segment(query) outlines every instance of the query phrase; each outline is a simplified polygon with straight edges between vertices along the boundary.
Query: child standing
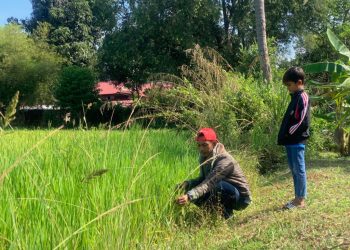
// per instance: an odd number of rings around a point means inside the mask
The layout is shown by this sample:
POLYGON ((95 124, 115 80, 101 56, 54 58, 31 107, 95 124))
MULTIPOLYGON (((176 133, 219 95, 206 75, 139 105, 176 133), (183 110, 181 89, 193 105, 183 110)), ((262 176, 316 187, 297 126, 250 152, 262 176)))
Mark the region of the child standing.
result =
POLYGON ((306 140, 310 136, 309 132, 310 122, 310 104, 308 94, 304 91, 305 81, 305 74, 302 68, 298 67, 292 67, 286 71, 283 77, 283 83, 287 88, 291 96, 291 100, 283 118, 278 137, 278 145, 284 145, 287 153, 288 163, 292 173, 294 185, 295 198, 284 205, 285 209, 301 208, 305 207, 305 200, 307 193, 307 184, 305 162, 304 157, 306 140))

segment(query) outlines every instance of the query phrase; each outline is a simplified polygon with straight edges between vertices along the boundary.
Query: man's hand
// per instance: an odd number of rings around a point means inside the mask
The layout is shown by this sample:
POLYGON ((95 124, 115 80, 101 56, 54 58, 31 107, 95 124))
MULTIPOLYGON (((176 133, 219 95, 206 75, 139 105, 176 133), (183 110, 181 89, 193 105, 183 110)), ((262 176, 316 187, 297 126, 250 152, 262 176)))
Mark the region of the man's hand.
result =
POLYGON ((187 194, 186 194, 184 195, 183 195, 177 198, 176 201, 179 205, 184 205, 189 202, 189 198, 187 194))

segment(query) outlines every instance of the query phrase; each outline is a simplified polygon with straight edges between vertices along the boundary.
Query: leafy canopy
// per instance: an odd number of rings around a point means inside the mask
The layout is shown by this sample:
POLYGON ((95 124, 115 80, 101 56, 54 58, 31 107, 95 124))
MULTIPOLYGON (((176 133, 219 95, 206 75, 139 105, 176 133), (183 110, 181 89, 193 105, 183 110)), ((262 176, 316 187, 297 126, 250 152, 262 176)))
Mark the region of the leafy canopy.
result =
POLYGON ((61 60, 59 56, 51 50, 45 43, 35 41, 24 33, 18 25, 7 25, 0 28, 0 102, 4 103, 8 103, 18 90, 20 93, 19 104, 53 103, 51 91, 56 82, 58 71, 60 70, 61 60))

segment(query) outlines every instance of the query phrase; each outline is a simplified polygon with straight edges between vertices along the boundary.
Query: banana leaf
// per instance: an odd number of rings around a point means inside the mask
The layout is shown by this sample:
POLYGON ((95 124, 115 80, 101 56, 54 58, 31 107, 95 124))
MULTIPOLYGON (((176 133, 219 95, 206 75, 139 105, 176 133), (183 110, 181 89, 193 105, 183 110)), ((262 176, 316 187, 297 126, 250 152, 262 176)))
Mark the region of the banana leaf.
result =
POLYGON ((314 117, 315 115, 315 117, 324 119, 330 122, 334 121, 336 116, 336 113, 334 112, 328 112, 330 113, 318 114, 313 114, 314 117))
POLYGON ((336 35, 329 29, 327 29, 327 35, 329 40, 333 46, 337 51, 338 52, 343 55, 348 57, 348 60, 350 60, 350 50, 346 47, 344 43, 342 43, 336 35))
POLYGON ((321 97, 323 96, 310 96, 310 100, 313 101, 323 100, 324 98, 321 97))
POLYGON ((349 88, 350 88, 350 77, 346 79, 340 86, 340 87, 349 88))
POLYGON ((331 62, 319 62, 321 63, 317 63, 307 64, 302 67, 304 69, 305 73, 320 73, 324 72, 335 73, 340 74, 340 73, 348 71, 350 68, 350 67, 347 66, 343 64, 331 62))

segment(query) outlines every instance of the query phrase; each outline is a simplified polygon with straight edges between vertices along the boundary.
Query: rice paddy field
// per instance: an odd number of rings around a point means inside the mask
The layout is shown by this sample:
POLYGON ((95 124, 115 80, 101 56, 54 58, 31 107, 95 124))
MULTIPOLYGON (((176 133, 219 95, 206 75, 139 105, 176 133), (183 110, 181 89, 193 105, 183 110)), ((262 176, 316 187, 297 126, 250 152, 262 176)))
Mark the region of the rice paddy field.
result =
POLYGON ((62 130, 58 131, 30 130, 9 131, 0 133, 0 188, 1 192, 0 215, 0 249, 199 249, 301 249, 334 247, 339 250, 349 246, 350 219, 350 200, 347 189, 350 185, 348 160, 330 162, 314 161, 309 173, 309 191, 312 195, 307 209, 293 212, 281 212, 277 207, 292 196, 291 178, 285 170, 269 176, 261 177, 255 172, 256 159, 245 152, 233 152, 234 156, 238 159, 249 180, 253 193, 253 204, 246 210, 235 214, 235 218, 226 222, 220 218, 204 215, 194 206, 179 207, 173 203, 176 196, 175 185, 198 174, 197 152, 190 133, 167 130, 148 130, 132 129, 127 131, 81 130, 62 130), (323 202, 326 196, 328 202, 323 202))
MULTIPOLYGON (((117 249, 141 246, 145 247, 154 244, 159 237, 165 238, 172 230, 171 226, 173 222, 172 209, 175 184, 183 179, 190 168, 196 166, 196 157, 190 146, 186 144, 186 136, 175 132, 165 131, 146 131, 136 130, 127 132, 89 131, 60 131, 48 138, 23 159, 3 181, 1 188, 0 222, 1 226, 0 245, 3 249, 9 247, 35 249, 51 249, 61 245, 69 249, 80 248, 90 248, 101 249, 112 248, 117 249)), ((0 160, 1 172, 12 165, 21 156, 27 152, 49 133, 48 131, 19 131, 0 136, 0 160)))

